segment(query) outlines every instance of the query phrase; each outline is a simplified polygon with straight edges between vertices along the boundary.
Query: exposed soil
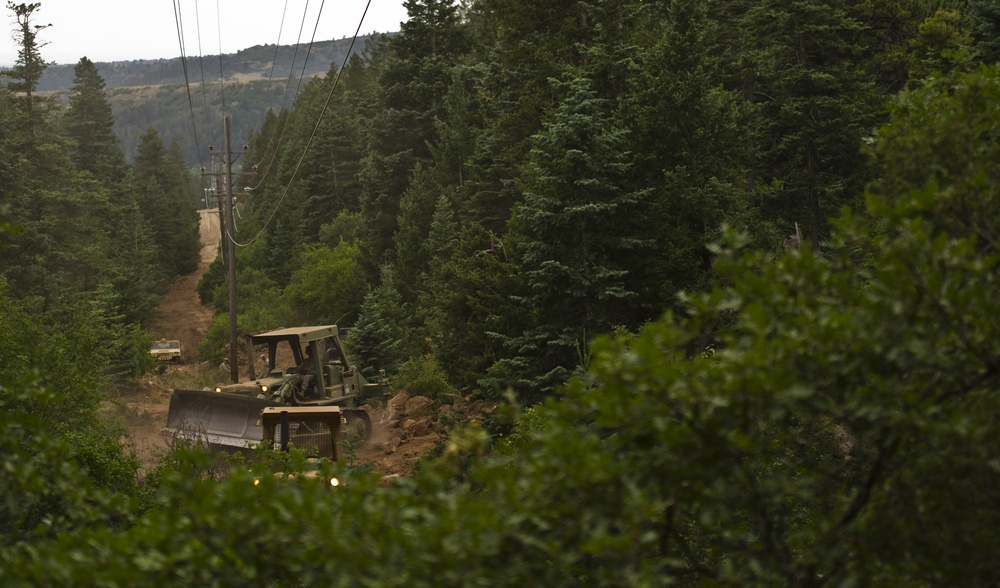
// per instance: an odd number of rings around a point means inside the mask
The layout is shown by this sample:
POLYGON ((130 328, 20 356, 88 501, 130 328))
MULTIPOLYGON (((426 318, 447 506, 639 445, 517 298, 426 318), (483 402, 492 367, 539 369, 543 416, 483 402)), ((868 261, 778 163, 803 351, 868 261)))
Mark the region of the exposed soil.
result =
MULTIPOLYGON (((170 441, 160 433, 166 422, 171 391, 176 388, 203 387, 227 381, 228 375, 198 357, 198 346, 204 338, 213 314, 212 309, 201 304, 196 289, 199 280, 217 254, 220 238, 218 210, 204 210, 200 212, 201 260, 196 271, 177 280, 165 295, 160 305, 161 317, 154 330, 156 337, 182 341, 184 363, 167 365, 161 373, 147 375, 139 388, 123 398, 122 412, 130 437, 128 441, 146 468, 154 466, 169 449, 170 441)), ((433 415, 427 416, 428 402, 410 398, 405 393, 391 400, 387 406, 372 411, 373 440, 350 450, 348 458, 354 465, 363 465, 386 477, 405 476, 411 473, 413 463, 432 450, 438 441, 437 422, 433 415), (410 406, 413 414, 407 415, 405 406, 410 406)))

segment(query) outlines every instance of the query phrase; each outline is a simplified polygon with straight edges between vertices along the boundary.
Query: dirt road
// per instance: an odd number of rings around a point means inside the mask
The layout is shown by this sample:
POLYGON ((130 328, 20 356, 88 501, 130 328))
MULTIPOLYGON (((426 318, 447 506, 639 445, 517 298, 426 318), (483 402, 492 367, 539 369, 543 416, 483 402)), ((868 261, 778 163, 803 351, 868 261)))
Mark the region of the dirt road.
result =
POLYGON ((197 349, 204 337, 213 315, 213 310, 201 304, 197 292, 197 285, 201 277, 217 255, 220 239, 219 217, 218 210, 200 210, 200 237, 202 245, 199 267, 194 272, 177 280, 163 298, 160 306, 161 318, 153 330, 158 338, 175 339, 181 341, 184 351, 185 363, 197 363, 199 359, 197 349))
POLYGON ((201 210, 200 215, 200 236, 201 244, 200 261, 196 271, 177 280, 163 297, 159 310, 162 315, 153 330, 155 337, 180 340, 184 351, 183 365, 170 365, 162 375, 144 377, 142 388, 127 401, 125 409, 125 422, 133 449, 146 467, 154 465, 167 449, 167 442, 160 433, 165 424, 169 405, 169 396, 177 381, 189 377, 204 367, 199 365, 198 346, 204 338, 213 315, 213 310, 201 304, 197 292, 197 285, 202 275, 216 257, 220 240, 218 210, 201 210))

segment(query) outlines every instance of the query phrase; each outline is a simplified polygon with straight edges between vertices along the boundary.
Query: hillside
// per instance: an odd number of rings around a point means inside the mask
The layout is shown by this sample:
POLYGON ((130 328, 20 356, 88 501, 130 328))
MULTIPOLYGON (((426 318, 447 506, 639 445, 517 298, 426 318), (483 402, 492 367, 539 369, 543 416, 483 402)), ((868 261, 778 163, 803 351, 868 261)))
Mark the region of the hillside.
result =
MULTIPOLYGON (((244 143, 268 109, 278 110, 292 107, 301 76, 304 84, 310 78, 326 75, 333 66, 338 67, 343 63, 350 49, 351 39, 316 42, 310 49, 307 45, 287 46, 264 45, 252 47, 233 54, 189 57, 187 66, 191 95, 185 82, 184 68, 181 58, 103 63, 95 63, 104 81, 115 119, 114 130, 128 159, 133 157, 141 135, 150 127, 155 128, 167 145, 175 141, 181 146, 186 159, 193 164, 204 161, 208 145, 221 143, 223 113, 231 115, 233 142, 244 143), (193 103, 200 136, 195 141, 191 110, 193 103), (220 79, 220 61, 224 78, 220 79)), ((42 76, 39 88, 65 104, 73 83, 75 65, 51 65, 42 76)), ((362 54, 371 36, 363 36, 354 44, 353 53, 362 54)))
MULTIPOLYGON (((230 54, 221 55, 221 61, 226 80, 230 82, 260 79, 266 80, 270 76, 273 62, 275 76, 287 76, 294 62, 296 77, 302 70, 302 64, 308 51, 309 57, 305 69, 305 76, 326 75, 331 63, 342 63, 351 45, 351 38, 313 43, 311 48, 306 44, 276 46, 272 44, 259 45, 230 54)), ((95 63, 108 88, 181 84, 185 82, 183 63, 180 57, 161 59, 95 63)), ((39 90, 43 92, 56 92, 70 89, 73 83, 75 64, 60 64, 48 66, 40 81, 39 90)), ((188 55, 189 78, 193 81, 200 79, 200 73, 203 69, 209 82, 218 83, 220 59, 219 55, 194 56, 188 55)), ((355 53, 362 52, 370 36, 359 37, 354 48, 355 53)))

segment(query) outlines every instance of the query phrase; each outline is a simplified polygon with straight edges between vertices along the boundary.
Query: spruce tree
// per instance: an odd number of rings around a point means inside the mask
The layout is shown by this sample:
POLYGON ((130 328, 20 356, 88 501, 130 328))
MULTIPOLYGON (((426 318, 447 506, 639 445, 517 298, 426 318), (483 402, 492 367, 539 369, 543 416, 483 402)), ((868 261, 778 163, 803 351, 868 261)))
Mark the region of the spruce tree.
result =
POLYGON ((350 349, 352 357, 367 378, 377 375, 379 369, 385 369, 388 374, 393 374, 406 361, 407 333, 406 327, 408 312, 396 287, 392 267, 386 264, 381 270, 381 284, 366 295, 360 309, 360 313, 354 327, 349 333, 346 343, 350 349))
POLYGON ((748 11, 744 26, 754 58, 755 91, 753 98, 759 109, 754 131, 756 181, 769 186, 769 193, 760 199, 764 215, 784 231, 794 232, 793 227, 797 222, 814 247, 818 247, 827 234, 827 218, 858 195, 866 179, 863 172, 866 161, 860 150, 862 136, 868 133, 879 107, 875 97, 873 81, 860 66, 866 50, 853 4, 830 0, 812 0, 788 3, 782 0, 761 0, 748 11))
POLYGON ((635 183, 651 187, 654 195, 641 227, 642 235, 653 244, 645 253, 641 270, 646 277, 640 290, 644 313, 637 321, 654 319, 663 309, 677 305, 677 292, 704 289, 711 278, 711 259, 706 245, 716 239, 724 222, 736 223, 741 220, 745 201, 739 196, 747 158, 741 135, 743 122, 736 94, 723 89, 724 74, 710 50, 723 29, 709 18, 708 7, 699 0, 674 0, 667 2, 655 23, 645 23, 652 43, 637 62, 622 99, 621 116, 632 131, 635 183))
POLYGON ((161 269, 166 276, 182 275, 196 269, 199 258, 198 216, 195 210, 196 196, 178 145, 174 143, 167 150, 155 129, 151 128, 143 136, 133 165, 134 173, 130 188, 135 194, 141 212, 149 224, 157 250, 157 259, 161 269))
POLYGON ((64 122, 67 134, 75 143, 71 156, 79 171, 89 171, 96 178, 109 183, 121 182, 125 177, 126 165, 124 157, 113 129, 114 117, 110 103, 105 92, 105 82, 99 73, 95 64, 87 58, 83 56, 74 68, 74 83, 71 91, 69 107, 65 115, 64 122))
POLYGON ((430 146, 438 142, 436 123, 444 115, 444 100, 451 78, 451 69, 466 50, 466 43, 455 0, 406 0, 409 19, 401 25, 401 34, 388 42, 389 54, 379 75, 372 118, 368 121, 365 131, 368 154, 362 165, 361 177, 362 181, 361 208, 365 222, 365 234, 362 242, 364 263, 370 278, 384 261, 395 261, 393 237, 397 229, 400 202, 409 184, 411 174, 417 163, 430 161, 432 155, 430 146))
POLYGON ((628 321, 638 297, 637 269, 644 263, 638 252, 649 244, 637 237, 639 221, 648 204, 649 191, 632 188, 628 179, 631 168, 627 134, 609 121, 606 102, 598 98, 586 78, 574 78, 565 83, 567 95, 550 123, 536 137, 523 184, 524 200, 513 213, 512 231, 519 243, 519 261, 529 290, 519 305, 530 318, 528 328, 505 341, 514 356, 497 363, 492 372, 501 380, 507 379, 529 401, 554 391, 578 367, 586 363, 586 351, 592 338, 628 321))
POLYGON ((39 121, 38 116, 42 116, 37 107, 39 99, 36 93, 39 81, 48 65, 43 59, 40 52, 41 45, 38 39, 38 33, 52 25, 38 25, 34 19, 35 13, 41 6, 41 2, 16 4, 9 0, 6 4, 7 9, 14 13, 17 27, 13 36, 18 43, 18 56, 13 67, 8 70, 0 72, 0 76, 9 78, 8 87, 12 92, 21 97, 23 116, 21 126, 26 137, 29 141, 33 138, 36 125, 39 121))
POLYGON ((414 172, 414 178, 401 200, 398 227, 394 240, 397 257, 396 277, 400 292, 406 302, 415 302, 416 290, 421 287, 424 274, 429 270, 430 254, 427 248, 427 241, 435 210, 436 192, 427 171, 418 165, 414 172))
POLYGON ((987 64, 994 64, 1000 61, 1000 6, 992 0, 969 0, 969 12, 974 24, 973 33, 975 50, 980 61, 987 64))

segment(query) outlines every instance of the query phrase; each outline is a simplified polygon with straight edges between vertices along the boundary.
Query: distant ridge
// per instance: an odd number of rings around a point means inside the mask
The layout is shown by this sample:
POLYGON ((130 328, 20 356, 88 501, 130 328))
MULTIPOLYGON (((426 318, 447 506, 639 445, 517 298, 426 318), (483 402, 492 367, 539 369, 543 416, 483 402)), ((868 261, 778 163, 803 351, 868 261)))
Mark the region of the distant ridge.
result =
MULTIPOLYGON (((205 163, 207 145, 221 143, 222 118, 225 113, 232 116, 232 139, 240 145, 248 139, 265 111, 292 107, 305 62, 304 81, 327 75, 333 67, 339 68, 344 62, 351 45, 351 38, 341 40, 316 42, 308 52, 308 45, 282 46, 275 52, 275 45, 260 45, 222 56, 222 69, 225 74, 225 104, 221 100, 222 95, 212 89, 220 87, 220 60, 218 55, 188 57, 188 75, 192 88, 202 96, 202 70, 209 98, 196 101, 199 141, 192 131, 192 116, 181 58, 94 63, 106 84, 106 92, 115 118, 114 129, 127 159, 132 160, 144 132, 153 127, 166 145, 177 142, 188 162, 195 166, 205 163)), ((40 80, 38 91, 49 95, 62 104, 68 103, 76 65, 49 65, 40 80)), ((368 42, 380 34, 358 36, 352 53, 362 54, 368 42)))
MULTIPOLYGON (((275 45, 259 45, 222 56, 222 69, 227 81, 244 82, 269 78, 273 61, 275 79, 288 79, 291 71, 296 79, 302 72, 302 63, 306 63, 305 78, 326 75, 333 63, 342 64, 351 44, 350 37, 339 40, 315 42, 310 50, 307 44, 279 46, 275 56, 275 45)), ((185 80, 181 57, 165 59, 101 62, 95 63, 108 88, 183 84, 185 80)), ((75 64, 50 65, 40 79, 38 90, 44 92, 57 92, 71 89, 75 64)), ((188 76, 193 83, 201 81, 201 72, 205 71, 206 82, 213 83, 220 81, 220 59, 218 55, 194 56, 188 55, 188 76)), ((372 35, 358 37, 353 53, 361 53, 372 35)))

